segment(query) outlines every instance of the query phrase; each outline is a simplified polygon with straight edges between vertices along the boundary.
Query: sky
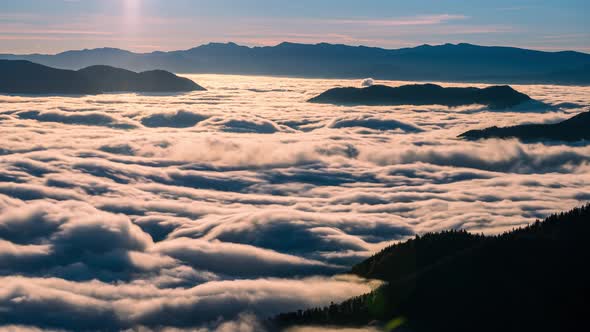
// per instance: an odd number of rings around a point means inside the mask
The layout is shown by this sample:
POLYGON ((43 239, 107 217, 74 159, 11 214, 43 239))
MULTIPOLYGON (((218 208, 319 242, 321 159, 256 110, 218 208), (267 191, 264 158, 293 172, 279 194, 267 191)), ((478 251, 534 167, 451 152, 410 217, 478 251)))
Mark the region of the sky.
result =
POLYGON ((276 0, 23 0, 5 0, 0 2, 0 53, 55 53, 72 49, 115 47, 140 52, 162 51, 185 49, 209 42, 234 42, 249 46, 274 45, 284 41, 308 43, 324 42, 397 48, 428 44, 465 42, 484 45, 512 46, 553 51, 562 50, 575 50, 590 53, 590 24, 586 17, 590 11, 590 2, 586 0, 503 0, 488 1, 430 0, 403 1, 393 0, 302 0, 296 1, 276 0))

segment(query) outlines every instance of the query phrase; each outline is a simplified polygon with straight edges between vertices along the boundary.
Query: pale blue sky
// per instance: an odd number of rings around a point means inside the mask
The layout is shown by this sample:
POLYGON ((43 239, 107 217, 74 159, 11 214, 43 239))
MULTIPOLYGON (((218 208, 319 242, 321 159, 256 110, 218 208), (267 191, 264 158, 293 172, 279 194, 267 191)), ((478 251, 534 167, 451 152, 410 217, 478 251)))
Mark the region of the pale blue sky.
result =
POLYGON ((302 0, 295 1, 277 0, 10 0, 1 0, 0 5, 0 53, 53 53, 65 50, 109 46, 144 52, 159 50, 187 49, 203 43, 232 41, 247 45, 273 45, 283 41, 310 43, 325 42, 397 48, 427 43, 466 42, 485 45, 504 45, 547 50, 561 50, 568 49, 590 52, 590 0, 498 0, 492 1, 470 0, 302 0))

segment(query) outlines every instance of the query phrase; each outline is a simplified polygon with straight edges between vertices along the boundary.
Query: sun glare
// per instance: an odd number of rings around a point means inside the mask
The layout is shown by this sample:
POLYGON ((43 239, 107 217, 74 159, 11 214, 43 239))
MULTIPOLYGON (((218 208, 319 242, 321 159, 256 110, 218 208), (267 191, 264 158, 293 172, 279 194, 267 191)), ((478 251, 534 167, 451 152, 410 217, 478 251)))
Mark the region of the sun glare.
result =
POLYGON ((128 11, 133 11, 138 9, 140 5, 140 0, 126 0, 124 1, 127 12, 128 11))
POLYGON ((135 34, 139 28, 139 24, 141 0, 124 0, 124 22, 126 31, 124 32, 127 34, 135 34))

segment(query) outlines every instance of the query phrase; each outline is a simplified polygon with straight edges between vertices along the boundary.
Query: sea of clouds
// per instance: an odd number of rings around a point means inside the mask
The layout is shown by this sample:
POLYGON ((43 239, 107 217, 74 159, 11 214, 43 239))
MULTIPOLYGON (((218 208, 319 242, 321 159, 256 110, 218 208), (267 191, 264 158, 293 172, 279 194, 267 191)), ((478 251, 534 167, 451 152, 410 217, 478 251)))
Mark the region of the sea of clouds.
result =
POLYGON ((135 330, 260 331, 263 319, 278 313, 335 302, 370 291, 377 283, 344 275, 349 267, 388 245, 421 233, 460 228, 479 233, 499 233, 590 200, 590 145, 550 143, 524 144, 514 140, 463 141, 455 137, 466 130, 535 122, 554 123, 590 109, 590 88, 535 85, 515 87, 541 102, 497 112, 476 105, 451 109, 439 106, 355 107, 309 104, 306 100, 331 87, 363 84, 359 81, 196 75, 190 77, 209 91, 177 95, 116 94, 95 96, 0 96, 0 322, 12 331, 63 330, 135 330))

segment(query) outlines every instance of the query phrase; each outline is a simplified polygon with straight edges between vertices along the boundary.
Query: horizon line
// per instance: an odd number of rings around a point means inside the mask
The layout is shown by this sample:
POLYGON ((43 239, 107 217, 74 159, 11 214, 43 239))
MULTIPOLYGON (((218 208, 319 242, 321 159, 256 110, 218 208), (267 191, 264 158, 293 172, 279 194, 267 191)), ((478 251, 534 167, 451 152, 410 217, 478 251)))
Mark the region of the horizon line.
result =
POLYGON ((75 49, 67 49, 60 52, 52 53, 0 53, 3 55, 28 56, 40 55, 41 56, 53 56, 69 52, 78 52, 110 49, 122 51, 138 55, 146 55, 156 53, 167 53, 188 51, 194 49, 205 46, 214 45, 233 45, 250 49, 271 48, 278 47, 285 44, 312 46, 326 45, 335 46, 342 46, 354 48, 361 48, 378 49, 388 51, 392 51, 417 48, 420 47, 438 47, 450 45, 455 46, 464 45, 493 48, 509 48, 534 51, 548 53, 557 53, 570 52, 590 55, 590 52, 579 51, 571 49, 551 50, 531 48, 515 46, 497 45, 487 45, 464 42, 433 44, 424 43, 406 47, 394 48, 388 48, 377 46, 358 45, 326 42, 309 43, 291 42, 286 40, 273 45, 250 45, 239 44, 233 41, 219 42, 212 41, 200 44, 190 48, 164 51, 160 50, 156 50, 149 52, 137 52, 117 47, 111 47, 107 46, 91 48, 75 49))

